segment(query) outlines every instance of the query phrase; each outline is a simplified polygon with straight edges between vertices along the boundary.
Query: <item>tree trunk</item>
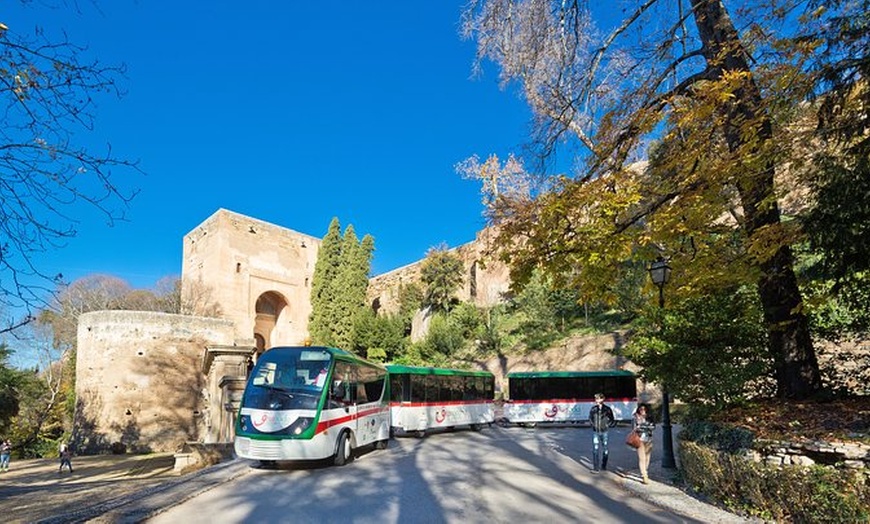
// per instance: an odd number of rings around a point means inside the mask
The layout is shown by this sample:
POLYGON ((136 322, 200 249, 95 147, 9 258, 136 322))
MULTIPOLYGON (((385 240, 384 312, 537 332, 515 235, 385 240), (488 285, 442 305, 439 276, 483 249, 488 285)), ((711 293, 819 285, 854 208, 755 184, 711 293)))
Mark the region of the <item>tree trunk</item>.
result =
MULTIPOLYGON (((773 358, 778 397, 805 398, 817 392, 821 387, 820 373, 793 266, 792 252, 788 245, 781 245, 773 256, 759 260, 760 277, 757 285, 768 334, 768 348, 773 358)), ((727 71, 751 72, 737 32, 721 0, 690 0, 708 68, 714 78, 719 78, 727 71)), ((735 181, 739 193, 744 213, 743 228, 750 244, 767 228, 780 226, 780 213, 774 191, 775 164, 768 159, 761 167, 755 166, 740 170, 735 181)), ((731 151, 745 150, 746 143, 740 127, 748 122, 756 122, 755 136, 750 137, 758 144, 750 151, 762 154, 763 144, 772 139, 771 121, 764 108, 761 94, 751 75, 747 74, 744 85, 734 93, 734 99, 722 109, 726 117, 725 138, 731 151)))

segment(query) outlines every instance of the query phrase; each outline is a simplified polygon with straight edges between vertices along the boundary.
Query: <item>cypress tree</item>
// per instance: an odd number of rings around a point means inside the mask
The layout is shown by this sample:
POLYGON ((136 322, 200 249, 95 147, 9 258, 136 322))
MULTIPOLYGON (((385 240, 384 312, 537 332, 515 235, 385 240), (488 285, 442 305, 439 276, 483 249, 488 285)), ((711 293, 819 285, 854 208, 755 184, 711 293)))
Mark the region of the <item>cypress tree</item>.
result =
POLYGON ((341 228, 338 218, 334 217, 331 221, 326 235, 322 241, 313 275, 311 297, 312 311, 309 326, 310 337, 313 343, 321 345, 335 345, 332 327, 333 313, 333 308, 336 299, 335 282, 340 269, 342 246, 341 228))
POLYGON ((342 236, 338 219, 334 218, 330 224, 329 230, 322 243, 315 268, 311 294, 312 311, 309 327, 312 343, 334 346, 345 349, 353 349, 353 328, 355 319, 365 307, 365 299, 374 247, 374 239, 367 234, 362 241, 358 240, 352 225, 348 225, 342 236))
POLYGON ((365 235, 362 240, 355 248, 348 258, 347 265, 348 275, 346 292, 348 296, 348 302, 351 313, 349 319, 349 331, 348 344, 355 344, 355 334, 353 329, 356 324, 356 319, 367 310, 366 296, 374 247, 374 239, 369 235, 365 235))
MULTIPOLYGON (((343 236, 341 258, 339 274, 336 280, 336 297, 333 322, 336 342, 343 348, 350 348, 352 343, 354 318, 364 306, 371 253, 371 248, 366 248, 358 239, 352 225, 348 225, 343 236)), ((366 244, 370 246, 373 242, 367 234, 366 244)))

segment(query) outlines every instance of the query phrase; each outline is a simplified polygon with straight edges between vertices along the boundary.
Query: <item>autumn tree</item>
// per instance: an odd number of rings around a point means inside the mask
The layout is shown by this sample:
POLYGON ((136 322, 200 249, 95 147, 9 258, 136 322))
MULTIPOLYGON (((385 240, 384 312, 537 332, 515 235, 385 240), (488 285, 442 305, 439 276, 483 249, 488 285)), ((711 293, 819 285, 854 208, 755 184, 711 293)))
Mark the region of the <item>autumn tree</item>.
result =
MULTIPOLYGON (((799 233, 781 218, 782 179, 797 141, 787 128, 818 43, 795 40, 795 29, 811 22, 821 27, 836 18, 866 17, 866 2, 750 2, 738 9, 724 0, 643 0, 624 7, 621 18, 611 22, 585 1, 480 0, 469 3, 463 18, 463 34, 477 41, 479 64, 488 59, 497 64, 504 85, 518 85, 534 114, 536 152, 545 159, 560 151, 577 151, 581 167, 571 175, 542 178, 526 192, 495 192, 488 214, 502 228, 501 242, 515 278, 523 282, 537 266, 590 295, 603 282, 610 282, 617 267, 627 260, 651 260, 660 255, 669 258, 674 271, 670 292, 688 298, 753 281, 759 299, 779 396, 799 398, 810 396, 821 388, 819 369, 795 272, 792 247, 799 233)), ((485 184, 494 179, 490 171, 478 170, 485 184)))
MULTIPOLYGON (((77 234, 75 219, 88 208, 102 214, 109 224, 124 219, 124 209, 136 192, 121 188, 116 182, 119 172, 139 171, 135 163, 115 156, 109 146, 102 152, 85 146, 81 139, 94 127, 95 104, 101 95, 121 95, 117 85, 123 74, 123 67, 103 64, 89 57, 85 47, 69 42, 62 34, 54 35, 42 28, 8 26, 0 19, 0 101, 4 108, 3 125, 0 129, 0 304, 24 312, 25 322, 44 304, 54 285, 63 281, 62 275, 47 273, 37 261, 41 253, 59 248, 77 234)), ((22 322, 9 322, 0 327, 0 332, 9 331, 22 322)))
MULTIPOLYGON (((54 299, 49 305, 39 311, 36 317, 36 326, 29 331, 48 330, 52 337, 52 348, 59 356, 71 350, 70 359, 74 358, 79 317, 84 313, 103 310, 128 310, 179 313, 177 307, 185 308, 186 301, 181 298, 179 280, 170 278, 159 281, 155 290, 141 289, 134 289, 123 279, 109 275, 93 274, 78 279, 69 284, 60 286, 52 292, 54 299)), ((35 356, 43 355, 44 351, 37 351, 35 356)), ((42 347, 38 344, 31 347, 42 347)))
POLYGON ((159 311, 178 314, 199 316, 219 319, 223 312, 221 305, 215 298, 213 286, 200 279, 183 281, 176 277, 165 277, 158 281, 155 286, 159 311))
POLYGON ((37 324, 50 327, 54 340, 54 346, 63 352, 75 347, 79 317, 83 314, 91 311, 124 309, 125 298, 134 290, 125 280, 110 275, 94 274, 79 279, 67 285, 60 286, 54 292, 55 300, 50 307, 42 309, 37 318, 37 324))

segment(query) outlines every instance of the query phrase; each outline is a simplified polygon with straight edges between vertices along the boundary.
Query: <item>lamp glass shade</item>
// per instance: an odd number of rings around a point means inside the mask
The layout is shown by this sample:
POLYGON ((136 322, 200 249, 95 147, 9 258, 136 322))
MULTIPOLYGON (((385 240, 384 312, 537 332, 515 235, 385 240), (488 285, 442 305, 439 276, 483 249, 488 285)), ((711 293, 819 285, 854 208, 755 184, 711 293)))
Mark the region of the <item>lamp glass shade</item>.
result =
POLYGON ((654 284, 658 286, 661 286, 668 282, 671 269, 664 259, 659 259, 652 263, 649 270, 650 276, 654 284))

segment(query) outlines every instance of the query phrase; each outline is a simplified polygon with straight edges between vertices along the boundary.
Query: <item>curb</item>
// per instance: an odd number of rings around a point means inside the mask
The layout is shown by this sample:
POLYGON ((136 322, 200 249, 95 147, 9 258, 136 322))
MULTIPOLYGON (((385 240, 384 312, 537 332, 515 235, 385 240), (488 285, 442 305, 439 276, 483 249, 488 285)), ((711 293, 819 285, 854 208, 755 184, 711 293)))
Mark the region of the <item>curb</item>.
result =
POLYGON ((618 485, 623 489, 644 500, 662 508, 674 514, 708 523, 721 524, 740 524, 760 521, 745 518, 698 499, 678 487, 650 476, 649 484, 643 484, 626 470, 619 467, 610 477, 618 485))

